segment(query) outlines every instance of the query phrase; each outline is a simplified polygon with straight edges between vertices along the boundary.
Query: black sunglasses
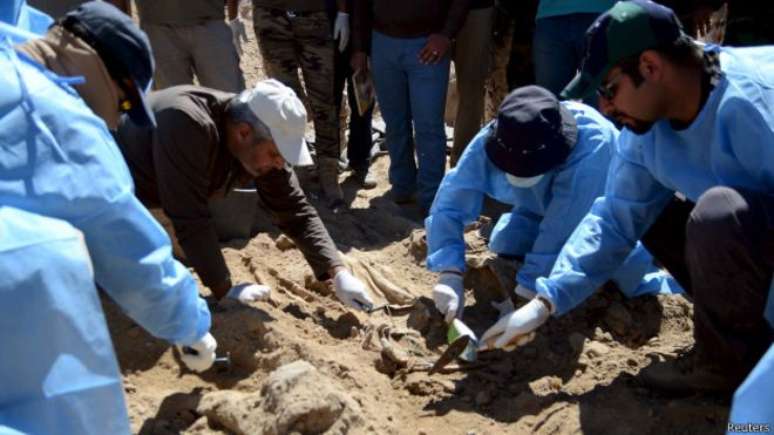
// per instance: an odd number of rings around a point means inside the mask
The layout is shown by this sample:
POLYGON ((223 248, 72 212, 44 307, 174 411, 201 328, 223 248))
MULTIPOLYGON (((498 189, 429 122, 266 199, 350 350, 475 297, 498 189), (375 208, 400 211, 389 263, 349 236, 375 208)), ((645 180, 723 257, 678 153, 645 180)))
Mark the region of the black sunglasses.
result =
POLYGON ((607 100, 611 100, 615 97, 618 83, 623 74, 619 72, 616 76, 605 84, 601 84, 596 90, 597 95, 607 100))

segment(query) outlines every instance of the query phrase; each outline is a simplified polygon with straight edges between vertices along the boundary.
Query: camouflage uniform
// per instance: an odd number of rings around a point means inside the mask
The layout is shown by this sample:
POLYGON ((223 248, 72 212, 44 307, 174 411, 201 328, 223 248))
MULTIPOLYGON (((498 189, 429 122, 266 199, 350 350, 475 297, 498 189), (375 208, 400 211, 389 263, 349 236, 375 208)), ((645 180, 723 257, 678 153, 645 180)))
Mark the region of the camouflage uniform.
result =
POLYGON ((492 119, 496 116, 500 104, 509 91, 535 82, 532 58, 532 35, 534 31, 534 20, 538 2, 533 0, 514 2, 500 1, 496 2, 495 13, 494 40, 491 48, 493 61, 491 72, 486 84, 485 122, 492 119))
POLYGON ((339 158, 339 124, 334 95, 334 45, 329 18, 325 10, 305 12, 295 12, 258 6, 258 1, 254 1, 253 21, 256 37, 268 76, 279 80, 294 90, 300 98, 306 97, 307 106, 311 110, 310 117, 313 121, 315 130, 315 147, 318 158, 339 158), (299 67, 302 71, 305 90, 301 84, 298 74, 299 67))
POLYGON ((500 28, 498 32, 494 35, 494 40, 491 47, 492 53, 492 68, 485 85, 485 123, 496 117, 499 106, 508 92, 507 73, 507 68, 510 58, 512 38, 514 29, 512 21, 509 25, 500 28))

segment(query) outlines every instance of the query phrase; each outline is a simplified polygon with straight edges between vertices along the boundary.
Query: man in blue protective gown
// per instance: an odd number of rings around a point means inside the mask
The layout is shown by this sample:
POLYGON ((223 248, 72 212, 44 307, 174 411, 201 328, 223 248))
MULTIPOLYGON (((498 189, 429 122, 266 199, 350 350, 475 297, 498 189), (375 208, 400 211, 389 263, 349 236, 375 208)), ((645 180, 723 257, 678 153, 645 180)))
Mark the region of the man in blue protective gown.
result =
MULTIPOLYGON (((616 128, 595 110, 583 104, 572 102, 559 102, 551 92, 538 86, 526 86, 515 90, 506 97, 499 109, 497 119, 482 129, 469 145, 455 168, 444 177, 426 222, 428 249, 427 265, 431 271, 440 272, 439 283, 433 288, 433 298, 436 306, 449 322, 462 315, 464 306, 463 289, 463 275, 465 264, 464 226, 479 218, 485 195, 513 206, 512 212, 501 215, 491 234, 489 248, 499 255, 523 258, 523 265, 517 273, 515 293, 527 299, 534 298, 535 279, 550 272, 558 253, 580 220, 590 208, 595 198, 603 192, 614 143, 618 136, 616 128)), ((629 297, 649 293, 679 291, 679 286, 665 273, 657 269, 647 251, 639 245, 613 277, 614 282, 629 297)))
MULTIPOLYGON (((774 84, 774 47, 739 49, 699 44, 685 35, 673 11, 649 1, 633 0, 618 3, 591 26, 587 34, 587 54, 580 73, 562 92, 567 98, 578 98, 595 91, 600 95, 600 109, 624 125, 610 170, 604 197, 597 200, 562 250, 550 274, 535 281, 538 297, 552 305, 556 315, 563 315, 614 273, 639 239, 679 282, 694 303, 694 347, 678 359, 652 364, 641 372, 641 379, 650 387, 676 394, 692 394, 699 391, 732 392, 771 345, 774 333, 764 318, 764 309, 772 297, 770 287, 774 257, 774 84)), ((548 317, 534 311, 519 310, 502 320, 504 335, 510 340, 536 330, 548 317)))
MULTIPOLYGON (((774 389, 774 345, 773 343, 745 380, 735 392, 727 429, 729 434, 759 432, 764 433, 774 431, 774 405, 771 400, 774 389), (750 427, 758 424, 757 428, 750 427)), ((774 329, 774 298, 769 297, 765 310, 765 316, 770 326, 774 329)), ((770 294, 774 289, 774 282, 770 294)))
POLYGON ((0 21, 19 28, 36 35, 40 35, 46 32, 46 31, 53 21, 51 17, 33 7, 29 6, 25 0, 5 0, 0 3, 0 21))
POLYGON ((0 433, 41 433, 116 434, 129 432, 120 373, 95 285, 91 260, 82 233, 67 222, 0 205, 0 326, 0 340, 6 350, 0 360, 0 433))
MULTIPOLYGON (((210 313, 189 271, 172 258, 169 237, 135 197, 130 173, 103 119, 95 115, 69 84, 82 82, 82 78, 63 78, 9 45, 7 38, 0 40, 0 204, 32 214, 63 221, 81 232, 93 267, 93 280, 134 320, 155 336, 195 350, 195 354, 183 354, 182 361, 195 371, 207 370, 214 360, 216 343, 210 332, 210 313)), ((24 357, 24 351, 7 346, 0 363, 0 428, 36 433, 129 433, 129 425, 123 400, 120 375, 110 344, 96 327, 83 328, 84 322, 104 322, 98 304, 82 302, 94 288, 88 275, 58 282, 34 271, 40 266, 34 261, 20 263, 15 274, 3 276, 3 289, 14 290, 0 293, 0 307, 14 307, 3 320, 17 326, 2 328, 3 344, 11 342, 42 353, 58 348, 62 354, 49 355, 52 363, 48 367, 24 357), (60 347, 58 331, 68 330, 66 347, 60 347), (14 297, 21 288, 26 296, 14 297), (58 298, 45 298, 44 294, 55 294, 58 298), (78 296, 61 293, 84 292, 78 296), (40 280, 33 284, 27 277, 40 280)), ((155 120, 144 103, 144 92, 154 71, 148 39, 125 15, 105 2, 89 2, 68 15, 96 56, 102 59, 114 112, 123 111, 140 124, 153 125, 155 120)), ((67 269, 67 264, 51 260, 46 265, 52 277, 76 273, 67 269)), ((17 253, 11 248, 0 253, 10 262, 17 253)), ((17 232, 11 232, 9 246, 13 247, 17 232)), ((61 230, 61 237, 67 237, 69 230, 61 230)))

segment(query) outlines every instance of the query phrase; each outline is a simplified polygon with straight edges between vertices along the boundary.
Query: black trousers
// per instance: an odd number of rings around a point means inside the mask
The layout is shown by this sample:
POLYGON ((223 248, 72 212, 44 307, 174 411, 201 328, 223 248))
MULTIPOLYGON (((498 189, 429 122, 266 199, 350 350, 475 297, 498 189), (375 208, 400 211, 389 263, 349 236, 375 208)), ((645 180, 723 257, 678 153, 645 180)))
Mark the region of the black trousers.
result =
POLYGON ((349 130, 349 137, 347 147, 347 156, 351 168, 355 170, 366 170, 370 164, 370 155, 373 144, 371 132, 373 104, 361 117, 358 113, 353 82, 351 76, 353 72, 350 65, 350 57, 351 51, 348 47, 342 54, 337 47, 335 57, 335 67, 334 89, 337 113, 340 113, 343 97, 343 90, 346 83, 348 87, 348 100, 350 109, 349 130))
POLYGON ((694 328, 695 350, 705 361, 722 369, 731 376, 741 379, 746 376, 774 340, 774 332, 763 316, 774 269, 774 197, 760 193, 719 186, 706 191, 695 204, 675 197, 641 240, 651 253, 673 276, 684 288, 694 303, 694 328))

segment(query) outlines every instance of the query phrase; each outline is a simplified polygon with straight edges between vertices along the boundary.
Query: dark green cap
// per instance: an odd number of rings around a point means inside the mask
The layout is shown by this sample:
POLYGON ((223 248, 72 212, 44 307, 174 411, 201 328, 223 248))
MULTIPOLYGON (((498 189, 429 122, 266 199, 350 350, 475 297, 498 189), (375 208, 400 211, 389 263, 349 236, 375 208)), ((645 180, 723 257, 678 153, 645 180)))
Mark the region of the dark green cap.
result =
POLYGON ((684 35, 681 24, 672 10, 666 7, 648 0, 619 1, 609 10, 598 17, 586 32, 586 52, 579 72, 560 94, 563 99, 581 99, 595 91, 612 68, 621 61, 636 55, 648 49, 654 48, 675 41, 684 35))

